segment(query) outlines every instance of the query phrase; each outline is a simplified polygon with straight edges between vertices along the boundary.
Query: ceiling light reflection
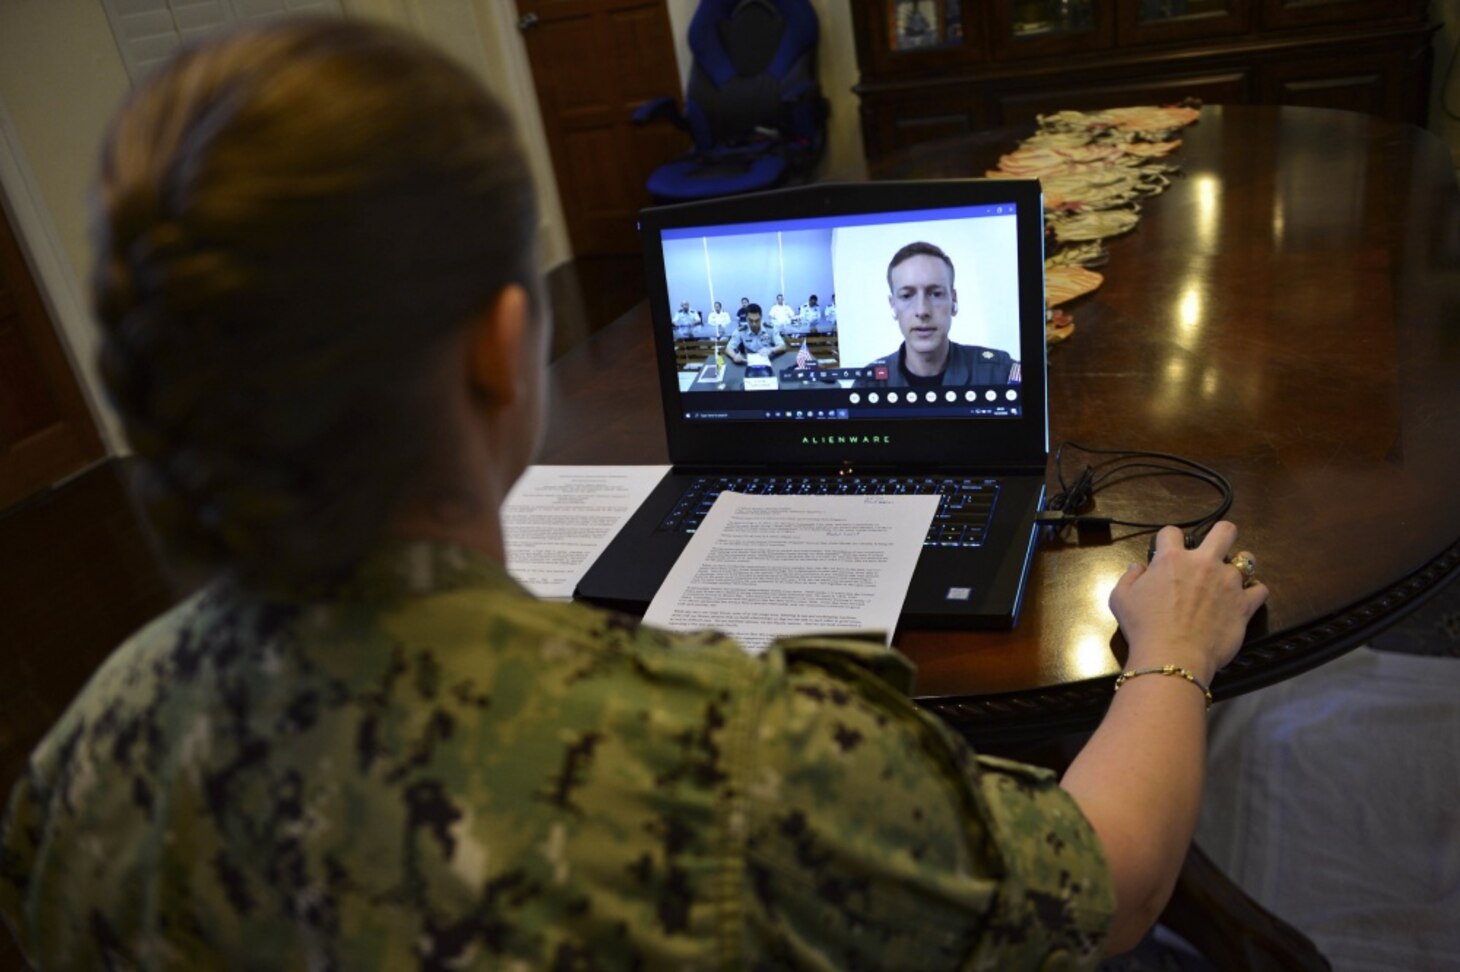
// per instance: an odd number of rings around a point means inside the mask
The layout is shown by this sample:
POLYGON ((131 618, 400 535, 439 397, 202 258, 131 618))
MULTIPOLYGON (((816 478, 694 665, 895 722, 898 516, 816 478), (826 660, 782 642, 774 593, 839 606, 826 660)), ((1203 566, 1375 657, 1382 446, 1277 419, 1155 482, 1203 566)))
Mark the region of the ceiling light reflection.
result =
POLYGON ((1220 218, 1220 183, 1216 177, 1209 175, 1201 175, 1193 178, 1196 197, 1196 233, 1198 247, 1205 252, 1214 249, 1220 218))
POLYGON ((1107 611, 1110 593, 1114 588, 1126 571, 1126 566, 1122 565, 1096 573, 1093 577, 1087 593, 1091 607, 1098 613, 1107 611))
POLYGON ((1115 666, 1115 660, 1110 643, 1111 631, 1101 631, 1091 627, 1076 638, 1071 660, 1074 670, 1071 676, 1075 680, 1099 677, 1110 673, 1115 666))
POLYGON ((1090 625, 1077 635, 1071 660, 1075 669, 1074 678, 1093 678, 1108 674, 1116 664, 1110 642, 1114 627, 1108 611, 1109 594, 1125 572, 1125 567, 1113 567, 1097 572, 1091 579, 1086 594, 1092 612, 1091 617, 1109 619, 1112 623, 1104 626, 1090 625))
POLYGON ((1204 308, 1204 299, 1198 287, 1193 284, 1189 284, 1183 291, 1178 304, 1178 319, 1182 326, 1188 330, 1196 328, 1202 323, 1204 308))

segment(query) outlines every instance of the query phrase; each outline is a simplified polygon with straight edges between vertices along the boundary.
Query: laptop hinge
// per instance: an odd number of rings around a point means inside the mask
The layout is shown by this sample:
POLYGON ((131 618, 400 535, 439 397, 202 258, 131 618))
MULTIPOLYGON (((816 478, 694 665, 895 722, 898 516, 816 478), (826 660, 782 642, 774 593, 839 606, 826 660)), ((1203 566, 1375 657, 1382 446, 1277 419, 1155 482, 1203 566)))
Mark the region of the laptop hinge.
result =
POLYGON ((855 463, 844 461, 835 464, 819 465, 797 465, 793 470, 782 466, 754 465, 712 465, 678 464, 672 468, 676 474, 699 475, 723 475, 729 472, 739 475, 779 475, 894 476, 925 475, 944 476, 973 475, 1002 476, 1044 476, 1045 465, 980 465, 974 469, 944 464, 895 464, 855 463))
POLYGON ((938 464, 933 465, 899 464, 842 463, 830 471, 840 476, 864 475, 875 476, 956 476, 967 475, 990 476, 1043 476, 1044 466, 980 465, 975 468, 938 464))

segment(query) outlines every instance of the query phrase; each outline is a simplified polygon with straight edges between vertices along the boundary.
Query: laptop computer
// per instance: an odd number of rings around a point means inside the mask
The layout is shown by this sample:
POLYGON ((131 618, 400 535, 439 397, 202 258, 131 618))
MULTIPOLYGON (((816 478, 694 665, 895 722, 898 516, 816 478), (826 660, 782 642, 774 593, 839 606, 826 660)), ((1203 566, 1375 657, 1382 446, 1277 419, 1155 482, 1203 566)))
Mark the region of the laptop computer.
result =
POLYGON ((1048 449, 1042 197, 1036 180, 958 180, 814 185, 733 198, 645 209, 639 218, 656 351, 654 372, 661 388, 672 469, 578 583, 577 597, 641 614, 720 490, 785 493, 939 492, 945 494, 923 547, 903 608, 899 627, 1010 627, 1017 619, 1036 537, 1035 516, 1042 506, 1048 449), (696 338, 673 320, 684 304, 707 311, 718 301, 731 315, 729 333, 696 338), (737 314, 748 303, 761 313, 737 314))

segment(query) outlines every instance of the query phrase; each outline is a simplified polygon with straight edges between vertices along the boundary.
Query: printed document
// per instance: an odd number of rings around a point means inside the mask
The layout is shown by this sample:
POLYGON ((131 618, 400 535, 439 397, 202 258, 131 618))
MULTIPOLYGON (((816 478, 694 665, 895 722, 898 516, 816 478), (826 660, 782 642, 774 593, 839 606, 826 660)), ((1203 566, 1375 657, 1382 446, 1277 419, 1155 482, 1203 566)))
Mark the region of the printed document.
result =
POLYGON ((535 465, 528 468, 509 493, 500 511, 509 573, 538 598, 570 600, 578 580, 667 472, 668 466, 595 466, 535 465))
POLYGON ((643 615, 646 622, 675 630, 714 628, 731 635, 753 654, 764 651, 775 638, 792 634, 880 631, 889 644, 926 534, 940 499, 938 495, 870 496, 766 496, 722 492, 643 615))

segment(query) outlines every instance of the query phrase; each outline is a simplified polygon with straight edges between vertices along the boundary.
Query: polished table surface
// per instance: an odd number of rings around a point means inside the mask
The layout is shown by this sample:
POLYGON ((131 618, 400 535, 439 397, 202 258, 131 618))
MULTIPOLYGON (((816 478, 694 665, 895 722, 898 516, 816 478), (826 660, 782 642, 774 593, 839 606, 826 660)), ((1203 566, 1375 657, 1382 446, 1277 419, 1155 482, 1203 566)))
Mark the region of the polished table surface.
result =
MULTIPOLYGON (((1206 461, 1231 478, 1242 546, 1253 550, 1272 598, 1250 627, 1244 650, 1212 685, 1218 699, 1276 682, 1352 649, 1418 604, 1460 568, 1460 197, 1446 147, 1425 130, 1358 114, 1317 108, 1207 107, 1172 160, 1183 170, 1167 192, 1146 202, 1138 228, 1111 243, 1103 287, 1067 306, 1077 323, 1074 337, 1048 351, 1051 438, 1091 445, 1172 452, 1206 461)), ((1113 538, 1042 535, 1020 623, 1009 632, 901 630, 895 644, 918 664, 918 700, 978 740, 1015 741, 1092 727, 1106 707, 1124 652, 1105 599, 1128 563, 1145 557, 1147 537, 1113 538)), ((552 365, 549 426, 539 461, 554 463, 661 463, 667 461, 647 304, 639 306, 552 365)), ((877 178, 941 178, 982 174, 1015 141, 978 136, 911 149, 874 173, 877 178)), ((1209 508, 1213 496, 1197 483, 1144 479, 1098 495, 1098 513, 1141 521, 1185 518, 1209 508)))

